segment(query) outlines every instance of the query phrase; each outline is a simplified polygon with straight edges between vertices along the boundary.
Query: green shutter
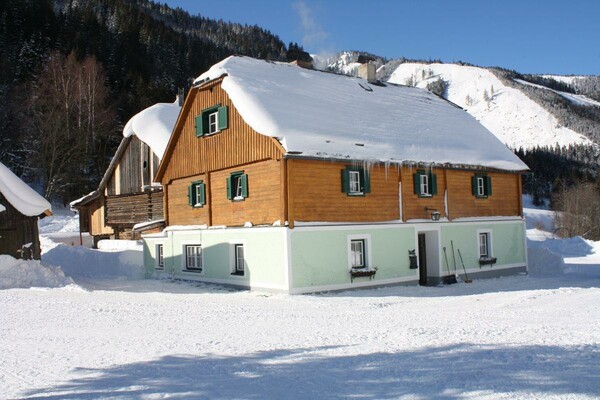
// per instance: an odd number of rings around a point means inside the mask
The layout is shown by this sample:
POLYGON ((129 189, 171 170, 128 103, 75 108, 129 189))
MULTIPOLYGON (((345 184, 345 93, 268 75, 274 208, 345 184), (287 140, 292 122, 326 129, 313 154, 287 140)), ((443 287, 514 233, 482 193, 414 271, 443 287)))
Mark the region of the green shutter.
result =
POLYGON ((418 195, 421 195, 420 188, 420 177, 421 173, 417 172, 418 173, 413 174, 414 188, 414 193, 418 195))
POLYGON ((436 195, 437 193, 437 175, 435 174, 430 174, 431 194, 432 195, 436 195))
POLYGON ((492 194, 492 190, 491 177, 487 176, 485 178, 486 188, 486 192, 487 196, 491 196, 492 194))
POLYGON ((472 193, 475 197, 476 196, 478 195, 477 186, 477 181, 478 175, 474 175, 473 177, 472 175, 472 193))
POLYGON ((227 106, 223 106, 218 108, 218 129, 221 130, 226 129, 228 126, 228 108, 227 106))
POLYGON ((230 201, 231 200, 233 199, 232 188, 232 178, 231 176, 226 179, 227 183, 227 197, 230 201))
POLYGON ((195 117, 196 136, 199 137, 204 135, 205 129, 204 131, 203 115, 201 114, 195 117))
POLYGON ((347 193, 347 195, 350 191, 349 174, 349 169, 346 169, 342 170, 342 192, 347 193))
POLYGON ((197 202, 201 206, 205 205, 206 199, 205 188, 205 184, 203 183, 199 183, 198 185, 200 188, 200 192, 199 197, 200 197, 197 202))
POLYGON ((244 174, 240 176, 242 188, 242 197, 247 198, 248 196, 248 178, 247 174, 244 174))
POLYGON ((362 189, 363 193, 370 193, 371 189, 370 184, 370 174, 369 174, 363 169, 360 170, 360 175, 361 183, 364 187, 362 189))
POLYGON ((194 184, 191 184, 188 188, 188 196, 189 204, 190 206, 194 206, 194 199, 194 184))

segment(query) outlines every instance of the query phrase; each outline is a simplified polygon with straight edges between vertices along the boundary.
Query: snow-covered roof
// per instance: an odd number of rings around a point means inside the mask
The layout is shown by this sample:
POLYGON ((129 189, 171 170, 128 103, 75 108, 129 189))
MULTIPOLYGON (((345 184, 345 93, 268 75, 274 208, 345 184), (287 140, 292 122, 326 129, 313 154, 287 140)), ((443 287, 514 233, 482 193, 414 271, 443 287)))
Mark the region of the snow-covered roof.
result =
POLYGON ((124 137, 128 137, 132 135, 136 136, 150 147, 160 160, 161 160, 165 150, 181 109, 177 100, 173 103, 158 103, 141 111, 130 119, 125 126, 123 132, 124 137))
POLYGON ((46 199, 25 183, 4 165, 0 162, 0 192, 12 206, 25 216, 37 216, 47 212, 51 212, 51 205, 46 199))
POLYGON ((74 200, 69 203, 71 209, 76 208, 81 205, 85 205, 86 204, 90 201, 98 197, 100 193, 99 192, 98 190, 95 190, 86 195, 85 195, 78 199, 74 200))
POLYGON ((304 69, 290 64, 258 60, 246 57, 232 56, 213 66, 194 82, 198 84, 224 76, 222 86, 245 121, 255 130, 261 134, 277 138, 288 153, 311 157, 390 162, 445 164, 479 166, 515 171, 527 170, 527 166, 490 132, 464 110, 426 90, 411 87, 388 84, 369 84, 363 79, 304 69))

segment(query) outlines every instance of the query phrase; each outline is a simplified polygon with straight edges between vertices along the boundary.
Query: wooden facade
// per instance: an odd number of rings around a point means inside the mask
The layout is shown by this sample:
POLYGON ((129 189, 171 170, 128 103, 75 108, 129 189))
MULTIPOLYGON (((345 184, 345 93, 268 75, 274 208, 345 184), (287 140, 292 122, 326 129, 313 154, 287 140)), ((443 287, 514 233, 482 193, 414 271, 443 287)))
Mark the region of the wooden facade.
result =
POLYGON ((29 259, 40 259, 41 252, 40 247, 38 227, 38 216, 29 217, 22 214, 17 210, 0 194, 0 204, 4 205, 6 209, 0 213, 0 254, 7 254, 16 258, 29 259))
MULTIPOLYGON (((439 212, 440 217, 451 220, 468 217, 522 216, 520 173, 458 169, 435 167, 426 170, 436 175, 437 193, 430 196, 415 195, 414 174, 422 168, 410 166, 374 164, 366 168, 370 182, 370 192, 359 196, 350 196, 342 191, 341 175, 344 169, 354 164, 348 161, 312 159, 285 155, 285 151, 276 139, 257 133, 242 118, 221 86, 222 78, 192 89, 185 103, 156 177, 165 187, 165 201, 164 216, 166 225, 242 226, 248 222, 259 225, 288 221, 291 228, 295 221, 309 222, 313 221, 359 223, 393 221, 430 220, 433 212, 439 212), (202 111, 217 106, 228 106, 228 127, 212 135, 197 136, 195 121, 202 111), (233 201, 227 197, 227 179, 232 172, 242 172, 248 176, 249 194, 243 201, 233 201), (474 175, 484 173, 492 179, 493 195, 479 198, 473 194, 472 179, 474 175), (190 206, 189 193, 190 184, 202 180, 206 190, 206 203, 201 207, 190 206)), ((361 167, 360 160, 355 166, 361 167)))

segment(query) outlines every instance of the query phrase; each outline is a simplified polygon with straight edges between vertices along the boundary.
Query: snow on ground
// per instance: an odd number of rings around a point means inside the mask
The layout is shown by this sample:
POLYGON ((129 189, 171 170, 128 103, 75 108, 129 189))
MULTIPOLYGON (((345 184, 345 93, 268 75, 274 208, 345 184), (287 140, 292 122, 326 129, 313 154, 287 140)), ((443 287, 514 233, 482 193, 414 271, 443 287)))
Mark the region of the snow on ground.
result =
POLYGON ((600 107, 600 102, 592 99, 584 95, 579 95, 571 93, 565 92, 560 91, 549 88, 542 85, 535 84, 524 80, 518 79, 514 80, 519 83, 524 85, 536 87, 542 89, 551 91, 561 96, 575 104, 581 106, 589 106, 600 107))
POLYGON ((8 255, 0 255, 0 289, 15 288, 48 287, 59 287, 73 284, 73 280, 65 276, 60 268, 43 265, 40 261, 32 260, 20 260, 8 255))
MULTIPOLYGON (((363 398, 376 399, 471 398, 494 399, 598 399, 600 382, 600 273, 593 272, 600 264, 597 243, 577 240, 538 240, 533 248, 548 259, 530 256, 530 261, 541 272, 535 276, 517 276, 436 287, 400 287, 303 296, 234 291, 214 286, 157 280, 73 278, 82 286, 40 290, 14 289, 0 290, 0 386, 3 398, 64 399, 128 398, 251 399, 363 398), (544 262, 558 268, 543 273, 544 262)), ((74 265, 81 256, 79 268, 87 268, 87 262, 119 264, 118 251, 110 253, 50 243, 44 238, 45 257, 55 250, 55 261, 74 265), (111 254, 114 258, 105 258, 93 252, 111 254)), ((551 212, 527 208, 526 215, 535 214, 539 223, 548 224, 551 212)))
POLYGON ((393 83, 405 84, 410 77, 417 82, 417 86, 425 88, 429 82, 442 78, 450 83, 447 92, 448 99, 464 108, 504 143, 513 148, 532 148, 536 146, 578 143, 589 144, 591 140, 561 125, 554 116, 517 89, 505 86, 492 72, 484 68, 447 64, 402 63, 388 80, 393 83), (484 91, 488 94, 489 101, 484 101, 484 91))

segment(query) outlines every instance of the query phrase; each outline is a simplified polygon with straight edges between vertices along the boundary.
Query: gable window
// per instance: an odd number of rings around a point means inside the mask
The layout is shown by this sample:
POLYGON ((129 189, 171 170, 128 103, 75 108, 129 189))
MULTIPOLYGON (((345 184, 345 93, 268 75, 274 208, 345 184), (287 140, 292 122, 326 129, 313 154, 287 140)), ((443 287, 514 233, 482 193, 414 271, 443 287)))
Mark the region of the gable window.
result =
POLYGON ((477 174, 472 177, 472 194, 479 198, 486 198, 492 194, 492 188, 491 179, 488 175, 482 174, 477 174))
POLYGON ((219 104, 203 110, 200 115, 196 116, 195 121, 196 135, 197 137, 215 134, 227 128, 228 126, 228 107, 219 104))
POLYGON ((185 245, 185 269, 189 271, 195 271, 202 272, 202 250, 201 245, 185 245))
POLYGON ((426 172, 422 170, 420 170, 413 174, 414 186, 414 193, 421 197, 430 197, 437 194, 437 175, 430 172, 426 172))
POLYGON ((349 166, 342 170, 342 191, 348 195, 364 195, 370 192, 370 178, 363 168, 349 166))
POLYGON ((351 263, 351 268, 366 268, 365 257, 365 239, 356 239, 350 241, 351 263))
POLYGON ((480 232, 479 234, 478 232, 479 254, 479 258, 487 258, 491 257, 490 237, 490 233, 488 232, 480 232))
POLYGON ((227 177, 227 195, 229 200, 236 201, 240 201, 245 199, 248 195, 248 176, 241 171, 232 173, 228 179, 227 177))
POLYGON ((156 247, 156 261, 157 259, 156 269, 164 269, 164 252, 163 244, 157 244, 156 247))
POLYGON ((196 181, 191 183, 191 184, 188 188, 189 205, 193 207, 203 207, 205 203, 206 199, 206 193, 205 184, 201 181, 196 181))
POLYGON ((234 244, 234 269, 233 274, 238 275, 244 275, 245 267, 244 249, 244 245, 242 244, 234 244))

